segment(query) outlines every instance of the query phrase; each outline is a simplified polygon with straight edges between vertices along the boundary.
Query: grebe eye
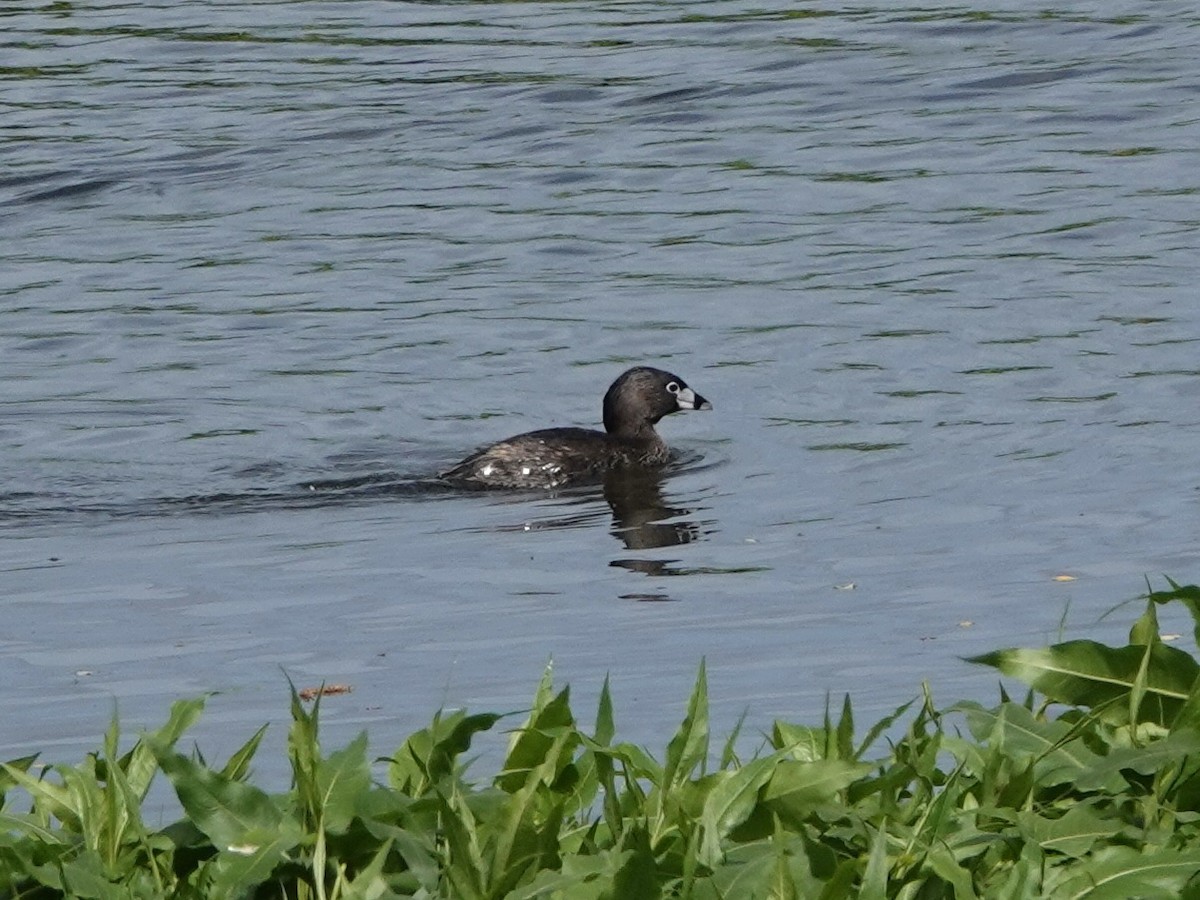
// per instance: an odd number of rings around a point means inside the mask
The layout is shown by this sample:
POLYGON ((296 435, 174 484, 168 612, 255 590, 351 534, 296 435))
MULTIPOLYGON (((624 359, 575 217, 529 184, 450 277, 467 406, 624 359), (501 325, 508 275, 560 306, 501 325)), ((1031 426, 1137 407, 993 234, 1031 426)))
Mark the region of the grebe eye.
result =
POLYGON ((680 390, 680 385, 676 382, 672 381, 666 385, 666 389, 669 393, 674 394, 678 394, 680 390))

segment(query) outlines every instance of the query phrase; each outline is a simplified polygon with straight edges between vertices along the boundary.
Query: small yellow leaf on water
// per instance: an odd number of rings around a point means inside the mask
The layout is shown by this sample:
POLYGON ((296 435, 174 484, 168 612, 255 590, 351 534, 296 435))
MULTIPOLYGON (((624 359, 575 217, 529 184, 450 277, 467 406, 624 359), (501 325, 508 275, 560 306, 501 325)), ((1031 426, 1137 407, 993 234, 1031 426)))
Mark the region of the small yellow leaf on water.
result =
POLYGON ((1054 576, 1053 580, 1057 582, 1071 582, 1077 580, 1075 576, 1064 574, 1061 574, 1054 576))
POLYGON ((973 626, 974 622, 971 620, 963 620, 958 622, 958 627, 963 628, 968 628, 973 626))
POLYGON ((853 582, 843 584, 839 585, 834 585, 834 590, 840 590, 847 591, 856 589, 856 584, 853 582))

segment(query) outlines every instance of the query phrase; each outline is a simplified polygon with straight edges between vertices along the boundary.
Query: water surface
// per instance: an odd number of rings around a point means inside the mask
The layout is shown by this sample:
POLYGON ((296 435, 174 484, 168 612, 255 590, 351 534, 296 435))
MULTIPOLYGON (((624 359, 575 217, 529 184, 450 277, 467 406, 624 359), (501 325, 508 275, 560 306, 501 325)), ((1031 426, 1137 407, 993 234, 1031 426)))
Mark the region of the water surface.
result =
POLYGON ((159 722, 172 698, 214 691, 203 744, 215 757, 286 711, 284 679, 354 685, 324 706, 331 743, 365 726, 382 753, 443 705, 519 709, 550 657, 584 713, 610 673, 622 736, 662 747, 704 657, 718 722, 818 719, 827 692, 852 691, 866 721, 933 682, 936 697, 992 699, 995 679, 960 656, 1055 638, 1065 613, 1069 634, 1119 639, 1135 608, 1098 620, 1156 573, 1196 579, 1198 162, 1196 10, 1171 1, 1115 18, 1104 3, 1058 12, 1005 3, 988 14, 961 5, 797 8, 790 4, 250 2, 13 4, 0 11, 4 173, 0 177, 0 531, 2 756, 44 749, 55 760, 94 746, 116 700, 131 727, 159 722), (486 441, 545 425, 597 424, 602 391, 624 367, 644 361, 677 371, 716 409, 661 423, 681 462, 651 484, 548 495, 458 493, 407 488, 486 441), (380 486, 305 492, 323 481, 380 486))

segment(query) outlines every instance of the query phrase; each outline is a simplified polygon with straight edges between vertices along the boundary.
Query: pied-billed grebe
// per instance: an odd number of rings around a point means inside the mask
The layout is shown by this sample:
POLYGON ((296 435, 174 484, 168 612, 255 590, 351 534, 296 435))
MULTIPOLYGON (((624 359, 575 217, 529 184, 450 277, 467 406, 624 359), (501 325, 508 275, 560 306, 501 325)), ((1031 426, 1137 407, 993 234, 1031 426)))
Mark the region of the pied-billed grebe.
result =
POLYGON ((468 487, 549 489, 599 476, 612 469, 661 466, 669 460, 669 449, 653 427, 662 417, 680 410, 711 410, 711 404, 691 389, 679 376, 651 367, 633 367, 622 374, 609 388, 603 400, 603 420, 606 432, 572 427, 545 429, 521 434, 483 448, 439 476, 442 480, 468 487))

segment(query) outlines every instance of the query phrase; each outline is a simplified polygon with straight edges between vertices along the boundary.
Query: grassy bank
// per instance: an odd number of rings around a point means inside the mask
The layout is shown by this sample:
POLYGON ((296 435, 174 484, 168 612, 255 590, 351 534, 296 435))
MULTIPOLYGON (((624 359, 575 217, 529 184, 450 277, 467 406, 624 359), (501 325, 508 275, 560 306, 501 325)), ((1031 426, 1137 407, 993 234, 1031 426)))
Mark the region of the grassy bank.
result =
POLYGON ((1184 604, 1197 626, 1192 639, 1200 647, 1200 587, 1171 585, 1149 595, 1124 647, 1079 640, 1037 649, 999 651, 971 660, 1025 681, 1031 689, 1020 701, 1003 694, 994 708, 966 701, 939 709, 928 692, 859 734, 849 701, 815 727, 775 722, 753 758, 738 759, 735 734, 712 746, 703 665, 682 721, 660 757, 617 740, 613 707, 606 687, 590 726, 582 726, 546 673, 523 724, 491 714, 441 713, 379 766, 372 767, 365 735, 327 755, 319 744, 317 706, 309 711, 293 691, 288 749, 294 784, 287 793, 267 794, 247 779, 263 730, 220 764, 177 751, 180 738, 203 712, 199 699, 175 703, 167 723, 121 754, 116 722, 82 764, 39 767, 33 757, 11 761, 0 772, 0 897, 573 898, 1037 898, 1200 897, 1200 669, 1193 655, 1161 641, 1155 610, 1162 603, 1184 604), (504 768, 490 778, 467 772, 464 759, 476 734, 498 727, 512 731, 504 768), (176 791, 185 817, 163 829, 147 827, 142 818, 142 801, 160 771, 176 791))

